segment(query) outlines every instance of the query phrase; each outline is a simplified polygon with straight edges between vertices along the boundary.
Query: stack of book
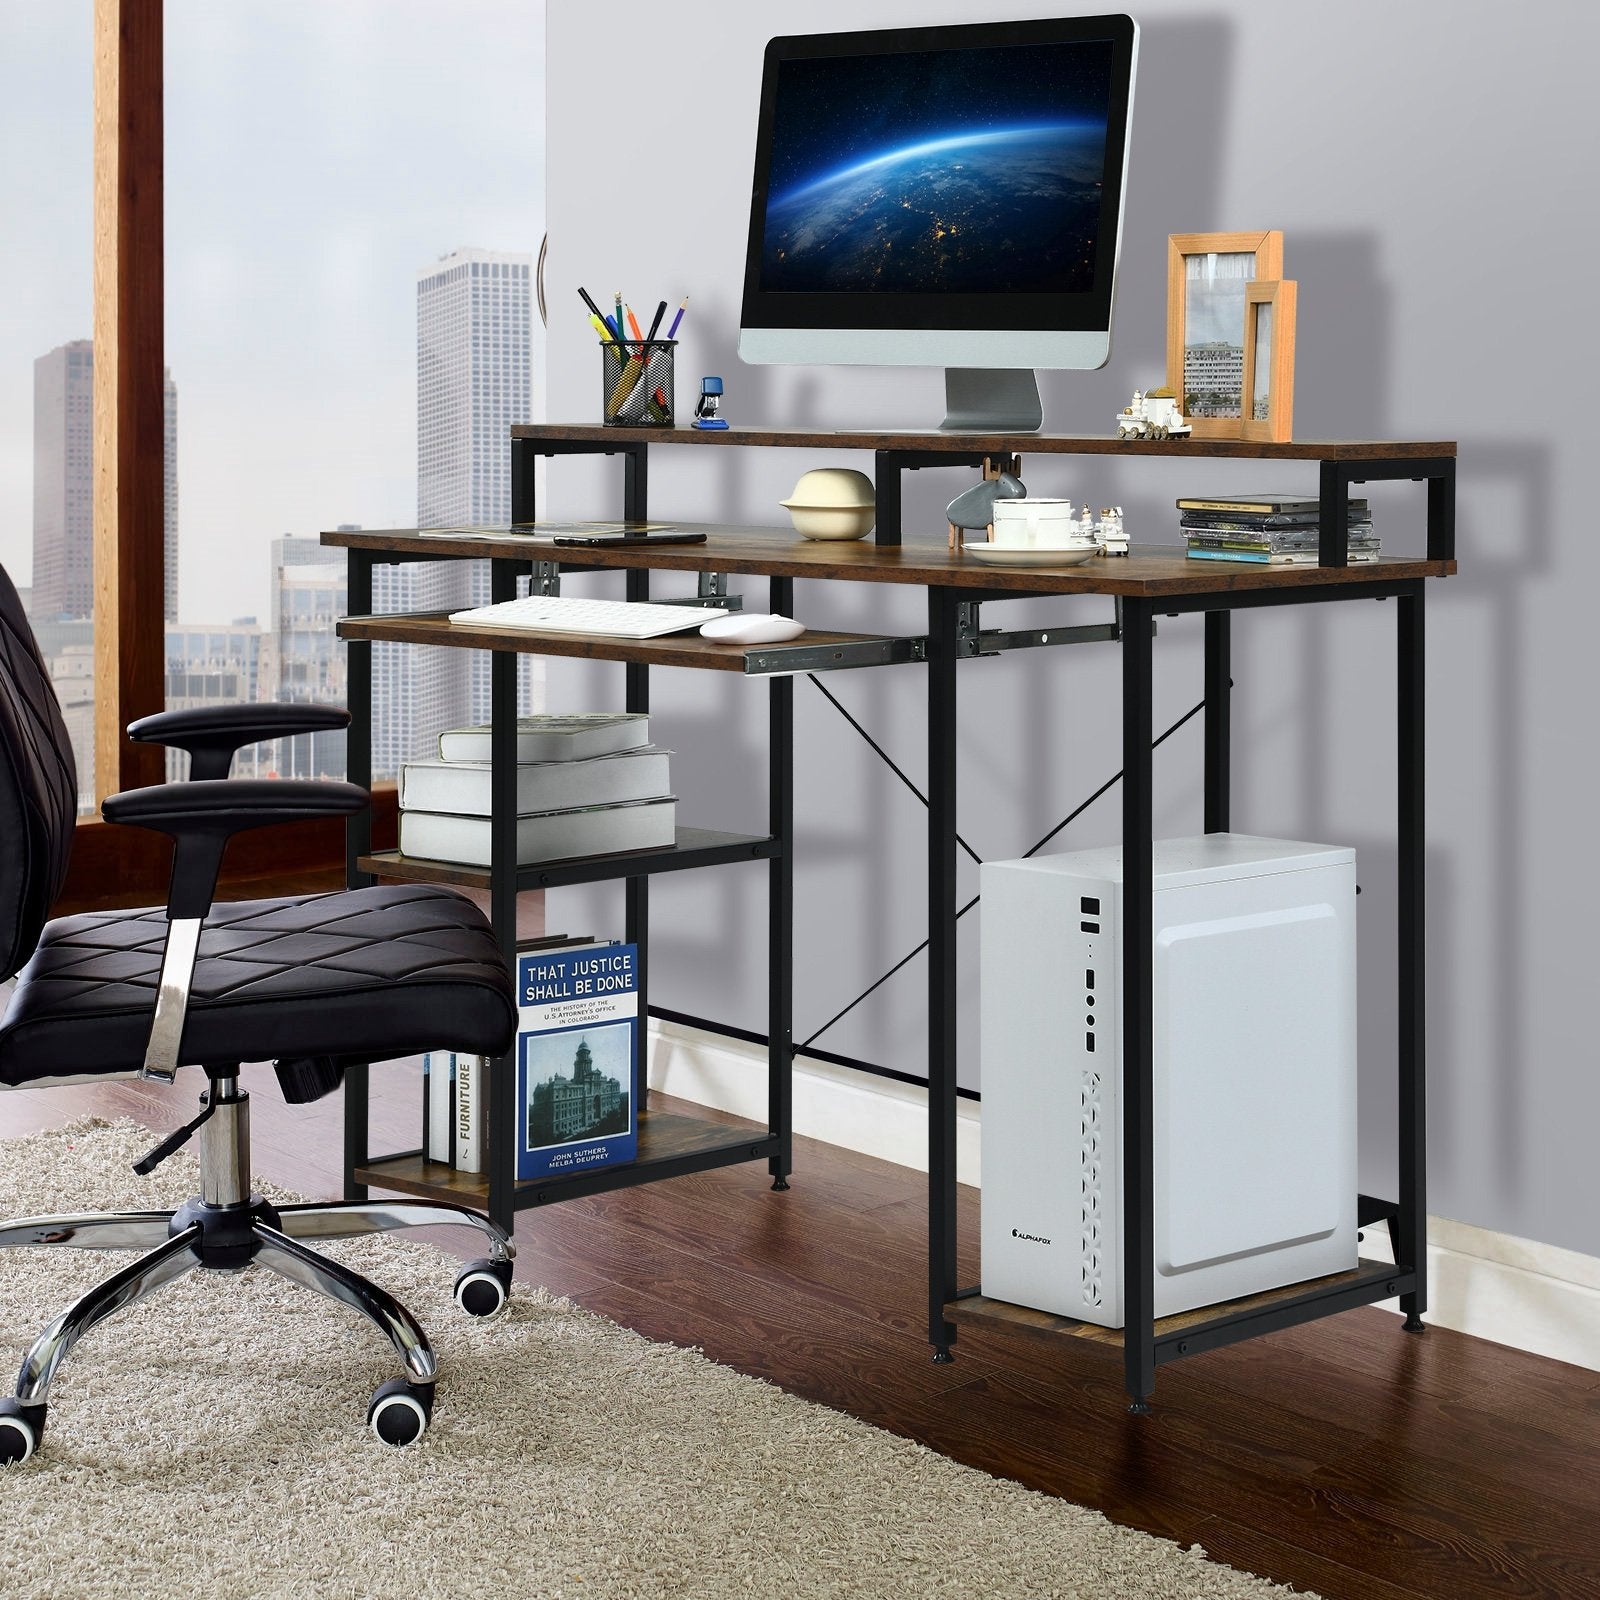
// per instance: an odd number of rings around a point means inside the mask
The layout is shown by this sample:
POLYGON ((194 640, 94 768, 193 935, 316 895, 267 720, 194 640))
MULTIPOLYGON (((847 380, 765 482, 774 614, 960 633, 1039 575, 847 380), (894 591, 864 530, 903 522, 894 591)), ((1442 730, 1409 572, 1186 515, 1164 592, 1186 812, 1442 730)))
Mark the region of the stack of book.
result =
MULTIPOLYGON (((668 847, 675 842, 676 801, 670 790, 669 752, 649 745, 648 717, 641 713, 599 713, 575 715, 534 715, 518 719, 517 858, 519 866, 589 855, 668 847)), ((400 851, 405 855, 480 867, 490 866, 491 798, 490 729, 486 726, 449 731, 440 736, 439 759, 404 764, 400 785, 400 851)))
MULTIPOLYGON (((1279 565, 1314 565, 1319 563, 1319 499, 1262 493, 1222 499, 1180 498, 1177 502, 1189 558, 1200 560, 1279 565)), ((1377 561, 1380 542, 1374 533, 1367 499, 1349 500, 1347 527, 1348 560, 1352 563, 1377 561)))

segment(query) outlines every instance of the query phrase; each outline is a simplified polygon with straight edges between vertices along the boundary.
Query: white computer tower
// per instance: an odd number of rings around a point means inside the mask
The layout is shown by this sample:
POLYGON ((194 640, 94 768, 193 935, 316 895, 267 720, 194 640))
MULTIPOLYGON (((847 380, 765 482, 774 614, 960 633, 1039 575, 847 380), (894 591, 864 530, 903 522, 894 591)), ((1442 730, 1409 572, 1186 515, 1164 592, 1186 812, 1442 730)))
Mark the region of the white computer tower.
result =
MULTIPOLYGON (((1153 1054, 1155 1314, 1165 1316, 1356 1266, 1356 882, 1352 849, 1230 834, 1159 841, 1154 847, 1153 1054)), ((983 865, 981 883, 981 1278, 984 1295, 1111 1327, 1122 1326, 1121 850, 1110 848, 983 865)))

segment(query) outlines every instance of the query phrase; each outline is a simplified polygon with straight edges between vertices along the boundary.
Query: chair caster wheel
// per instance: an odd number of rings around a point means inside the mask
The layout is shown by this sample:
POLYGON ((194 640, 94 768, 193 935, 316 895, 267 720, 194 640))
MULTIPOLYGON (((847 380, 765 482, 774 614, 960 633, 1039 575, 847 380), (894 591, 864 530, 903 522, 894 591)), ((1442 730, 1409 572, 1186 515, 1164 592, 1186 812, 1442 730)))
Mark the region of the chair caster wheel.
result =
POLYGON ((0 1466, 18 1465, 26 1461, 37 1450, 42 1434, 47 1410, 46 1406, 23 1407, 15 1398, 0 1399, 0 1466))
POLYGON ((368 1423, 377 1438, 387 1445, 402 1448, 415 1443, 424 1433, 431 1418, 434 1390, 432 1385, 415 1385, 402 1377, 385 1382, 374 1392, 368 1414, 368 1423))
POLYGON ((507 1301, 513 1273, 511 1261, 498 1262, 483 1258, 468 1263, 456 1280, 454 1291, 456 1302, 470 1315, 477 1318, 491 1317, 500 1311, 507 1301))

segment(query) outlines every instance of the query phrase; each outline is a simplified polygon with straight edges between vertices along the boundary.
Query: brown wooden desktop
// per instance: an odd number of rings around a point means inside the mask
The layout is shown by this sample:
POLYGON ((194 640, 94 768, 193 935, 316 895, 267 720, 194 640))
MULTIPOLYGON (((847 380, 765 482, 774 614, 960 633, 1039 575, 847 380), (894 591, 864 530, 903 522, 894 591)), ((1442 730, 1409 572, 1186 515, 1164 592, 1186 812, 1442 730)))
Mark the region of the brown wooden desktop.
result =
MULTIPOLYGON (((705 544, 584 549, 392 530, 325 533, 322 540, 350 551, 350 617, 338 629, 350 645, 350 779, 370 784, 371 642, 385 640, 490 650, 493 736, 492 868, 471 869, 371 852, 368 822, 353 822, 348 846, 351 883, 379 877, 467 883, 491 890, 491 918, 508 957, 514 948, 517 890, 608 879, 626 882, 626 937, 648 946, 648 880, 654 873, 758 858, 769 861, 769 1124, 741 1130, 684 1117, 642 1117, 639 1162, 563 1180, 515 1183, 510 1139, 496 1141, 487 1178, 455 1174, 411 1152, 376 1158, 367 1150, 365 1069, 347 1080, 346 1177, 352 1195, 372 1186, 475 1200, 508 1227, 518 1209, 733 1162, 766 1160, 776 1187, 786 1187, 791 1164, 793 775, 793 674, 913 663, 928 673, 929 1337, 938 1360, 948 1360, 959 1322, 975 1318, 1122 1346, 1132 1406, 1147 1409, 1157 1364, 1397 1294, 1413 1331, 1426 1305, 1424 918, 1424 580, 1454 574, 1454 443, 1173 441, 1140 443, 1062 435, 993 436, 530 425, 512 428, 513 523, 535 521, 534 464, 541 455, 616 454, 624 459, 623 517, 646 521, 650 445, 872 450, 876 469, 879 528, 868 542, 810 543, 783 529, 672 522, 707 532, 705 544), (1359 1198, 1360 1225, 1388 1225, 1396 1264, 1364 1262, 1355 1271, 1157 1322, 1151 1312, 1154 1276, 1151 943, 1151 679, 1155 616, 1205 614, 1205 831, 1229 829, 1230 618, 1235 609, 1392 597, 1397 614, 1399 1163, 1397 1199, 1359 1198), (1118 1332, 993 1301, 956 1283, 956 671, 958 660, 1017 649, 1095 641, 1120 644, 1123 692, 1122 826, 1127 914, 1122 932, 1126 1327, 1118 1332), (769 677, 769 821, 766 834, 738 835, 684 828, 669 850, 515 867, 515 659, 521 652, 625 662, 627 709, 648 710, 651 666, 691 667, 769 677), (1192 562, 1171 546, 1061 569, 987 567, 946 548, 943 527, 903 544, 899 473, 930 466, 974 465, 1020 454, 1165 456, 1318 462, 1323 565, 1274 567, 1192 562), (768 578, 770 610, 790 612, 794 578, 917 585, 928 589, 928 633, 914 636, 809 632, 786 645, 722 646, 692 635, 640 641, 451 624, 443 615, 369 617, 375 562, 489 558, 494 600, 513 598, 518 575, 558 584, 560 570, 622 569, 627 599, 647 599, 650 570, 698 573, 700 603, 716 604, 731 573, 768 578), (1384 478, 1427 482, 1427 556, 1344 565, 1343 534, 1349 485, 1384 478), (1112 622, 1026 630, 982 627, 980 606, 1025 596, 1107 595, 1116 603, 1112 622)), ((491 1120, 512 1125, 515 1071, 509 1057, 493 1073, 491 1120)))

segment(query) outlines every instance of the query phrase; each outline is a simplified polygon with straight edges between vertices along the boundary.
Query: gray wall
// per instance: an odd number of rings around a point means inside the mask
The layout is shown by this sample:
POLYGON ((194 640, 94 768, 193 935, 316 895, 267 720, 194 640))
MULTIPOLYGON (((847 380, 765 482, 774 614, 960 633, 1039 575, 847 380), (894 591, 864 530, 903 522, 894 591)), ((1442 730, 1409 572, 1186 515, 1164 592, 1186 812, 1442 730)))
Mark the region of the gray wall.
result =
MULTIPOLYGON (((1461 575, 1430 593, 1430 1135, 1432 1210, 1494 1229, 1600 1254, 1595 940, 1593 634, 1592 556, 1594 151, 1589 72, 1600 27, 1590 7, 1458 3, 1152 3, 1139 7, 1143 33, 1114 354, 1104 372, 1043 374, 1047 428, 1104 432, 1130 391, 1162 376, 1166 233, 1280 227, 1301 295, 1296 422, 1301 437, 1459 438, 1461 575)), ((762 46, 771 33, 1049 12, 1047 5, 946 0, 699 7, 616 0, 605 23, 659 63, 671 93, 645 96, 636 116, 596 89, 591 15, 579 5, 550 7, 549 416, 597 416, 597 357, 573 285, 608 300, 619 284, 636 308, 692 292, 677 392, 682 405, 706 371, 725 375, 733 420, 823 426, 928 425, 940 415, 939 377, 929 369, 743 368, 734 353, 762 46), (625 200, 609 203, 597 180, 612 173, 625 200)), ((1362 1186, 1384 1193, 1393 1165, 1393 609, 1377 604, 1327 615, 1260 613, 1236 621, 1235 827, 1356 845, 1362 869, 1362 1186)), ((800 759, 796 1027, 802 1039, 921 939, 925 883, 920 807, 803 679, 796 691, 800 759)), ((961 831, 981 855, 1018 855, 1108 778, 1118 765, 1118 681, 1114 647, 1088 647, 973 663, 962 671, 961 831)), ((764 1027, 764 880, 758 868, 659 880, 654 998, 662 1005, 764 1027)), ((657 674, 658 735, 675 749, 684 814, 703 825, 759 828, 764 814, 764 690, 750 684, 657 674)), ((1314 470, 1025 460, 1030 488, 1126 506, 1133 537, 1175 542, 1173 495, 1198 490, 1314 487, 1314 470)), ((859 456, 657 450, 651 465, 654 514, 770 522, 800 470, 859 456)), ((921 1073, 925 968, 919 958, 821 1041, 834 1049, 921 1073)), ((912 668, 824 680, 916 777, 925 759, 920 672, 912 668)), ((800 584, 796 610, 811 624, 920 629, 921 594, 800 584)), ((1157 760, 1159 830, 1199 831, 1199 719, 1164 744, 1157 760)), ((1200 624, 1166 623, 1157 647, 1157 726, 1173 721, 1200 698, 1200 624)), ((619 473, 575 461, 551 468, 549 507, 569 516, 616 513, 619 473)), ((1420 551, 1422 494, 1408 485, 1371 490, 1390 547, 1420 551)), ((964 475, 942 471, 909 478, 908 527, 942 539, 940 509, 964 475)), ((975 914, 963 924, 964 1082, 975 1083, 975 914)), ((1058 838, 1070 850, 1117 837, 1115 790, 1058 838)), ((552 672, 551 705, 620 691, 620 677, 552 672)), ((615 901, 554 911, 555 924, 620 921, 615 901)), ((1080 601, 1036 614, 1098 616, 1104 609, 1080 601)))

